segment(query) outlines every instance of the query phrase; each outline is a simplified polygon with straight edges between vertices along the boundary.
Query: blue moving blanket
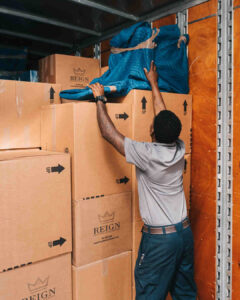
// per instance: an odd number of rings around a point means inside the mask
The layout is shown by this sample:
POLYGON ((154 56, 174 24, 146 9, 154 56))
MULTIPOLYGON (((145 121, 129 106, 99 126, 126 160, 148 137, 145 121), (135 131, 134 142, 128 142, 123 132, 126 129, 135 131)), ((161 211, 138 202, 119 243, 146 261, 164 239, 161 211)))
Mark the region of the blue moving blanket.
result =
MULTIPOLYGON (((161 91, 168 92, 186 94, 189 92, 188 79, 188 68, 187 49, 188 35, 185 35, 186 43, 181 41, 180 48, 177 47, 178 40, 181 34, 177 25, 170 25, 161 27, 158 29, 152 29, 149 23, 145 22, 141 22, 121 31, 119 34, 112 38, 110 43, 112 52, 109 58, 109 69, 100 77, 93 80, 90 84, 98 82, 104 86, 105 94, 111 97, 117 97, 126 95, 131 89, 152 90, 145 76, 143 69, 144 67, 149 70, 150 64, 152 60, 155 62, 159 76, 158 81, 158 85, 161 91)), ((89 100, 93 99, 92 89, 88 88, 82 89, 63 90, 60 94, 61 98, 76 100, 89 100)))

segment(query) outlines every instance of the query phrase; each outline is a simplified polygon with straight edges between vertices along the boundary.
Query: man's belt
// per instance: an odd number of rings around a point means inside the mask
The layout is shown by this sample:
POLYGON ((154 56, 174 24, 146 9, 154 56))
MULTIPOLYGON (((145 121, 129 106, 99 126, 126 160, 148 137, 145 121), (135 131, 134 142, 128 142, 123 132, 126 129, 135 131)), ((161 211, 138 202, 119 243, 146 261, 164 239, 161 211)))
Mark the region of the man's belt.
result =
MULTIPOLYGON (((177 232, 176 226, 174 225, 163 226, 157 227, 150 227, 146 225, 143 225, 142 231, 146 233, 155 234, 167 234, 177 232)), ((190 224, 188 219, 185 219, 185 220, 181 222, 184 229, 188 227, 189 227, 190 224)))

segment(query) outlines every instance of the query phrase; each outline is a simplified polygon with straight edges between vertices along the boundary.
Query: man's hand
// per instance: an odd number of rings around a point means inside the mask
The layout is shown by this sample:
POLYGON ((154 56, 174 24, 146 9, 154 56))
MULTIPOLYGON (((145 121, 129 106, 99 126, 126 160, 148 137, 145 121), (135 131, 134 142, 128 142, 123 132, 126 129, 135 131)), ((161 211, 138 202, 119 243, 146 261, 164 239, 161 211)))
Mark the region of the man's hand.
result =
POLYGON ((97 83, 90 85, 87 87, 91 88, 91 89, 93 93, 94 98, 98 97, 99 96, 104 96, 104 89, 103 85, 100 84, 100 83, 97 83))
POLYGON ((144 72, 151 86, 156 85, 157 85, 158 77, 157 71, 156 70, 156 66, 152 60, 151 62, 150 69, 148 72, 146 68, 144 68, 144 72))

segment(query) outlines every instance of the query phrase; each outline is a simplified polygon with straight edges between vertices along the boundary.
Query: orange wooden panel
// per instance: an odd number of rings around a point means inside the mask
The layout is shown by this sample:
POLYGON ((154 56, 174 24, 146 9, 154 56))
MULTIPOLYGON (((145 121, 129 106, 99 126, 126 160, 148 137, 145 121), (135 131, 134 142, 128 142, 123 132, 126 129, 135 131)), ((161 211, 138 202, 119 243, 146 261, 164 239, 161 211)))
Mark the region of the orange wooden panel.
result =
POLYGON ((104 51, 110 50, 110 40, 105 40, 101 42, 101 52, 106 52, 104 51))
MULTIPOLYGON (((201 195, 206 196, 206 198, 214 199, 216 196, 216 151, 210 151, 206 152, 199 147, 198 152, 193 151, 192 156, 192 175, 191 190, 193 195, 201 195)), ((210 206, 214 204, 209 203, 210 206)), ((193 198, 192 201, 193 203, 193 198)))
POLYGON ((94 55, 94 51, 93 46, 92 46, 82 49, 81 55, 84 57, 93 57, 94 55))
POLYGON ((166 17, 159 19, 153 22, 153 27, 156 28, 167 25, 176 24, 176 16, 177 15, 173 14, 171 15, 170 15, 166 17))
POLYGON ((110 51, 105 52, 101 53, 101 65, 102 67, 107 66, 108 66, 108 60, 110 55, 110 51))
POLYGON ((233 261, 232 268, 232 300, 239 300, 240 298, 240 291, 239 287, 240 277, 240 266, 238 262, 237 261, 233 261))
POLYGON ((191 207, 190 211, 192 212, 193 211, 198 210, 202 213, 206 213, 212 216, 215 216, 216 214, 216 196, 205 194, 196 194, 192 193, 191 196, 191 207))
POLYGON ((216 71, 217 59, 217 21, 216 16, 202 21, 194 23, 189 25, 189 30, 190 40, 188 48, 189 50, 189 67, 190 73, 200 73, 202 77, 206 72, 212 71, 216 71))
POLYGON ((204 156, 207 151, 216 149, 216 120, 213 120, 213 115, 212 117, 211 112, 208 114, 197 114, 195 111, 193 115, 192 132, 192 150, 193 152, 198 151, 204 152, 204 156))
POLYGON ((233 192, 235 193, 239 193, 240 195, 240 133, 240 122, 234 122, 233 125, 233 192))
POLYGON ((197 278, 195 278, 198 290, 198 300, 214 300, 215 298, 215 284, 213 283, 205 282, 207 281, 203 278, 195 277, 197 278))
MULTIPOLYGON (((234 67, 240 67, 240 54, 239 56, 240 48, 240 13, 240 8, 234 10, 234 45, 234 67)), ((239 6, 240 4, 240 0, 239 1, 239 6)))
MULTIPOLYGON (((234 67, 234 93, 233 110, 233 121, 239 123, 240 121, 240 82, 239 84, 240 76, 240 67, 234 67)), ((235 133, 237 133, 236 131, 235 129, 235 133)), ((240 44, 240 39, 239 42, 240 44)), ((239 51, 238 53, 240 53, 239 51)))
POLYGON ((239 6, 240 4, 240 0, 234 0, 234 7, 239 6))
MULTIPOLYGON (((197 210, 191 211, 191 221, 194 238, 194 250, 195 274, 196 278, 204 279, 206 284, 205 289, 207 288, 207 283, 214 284, 215 282, 215 272, 216 240, 216 218, 197 210)), ((210 290, 206 290, 206 295, 210 294, 210 290)))
POLYGON ((207 2, 193 7, 188 9, 188 21, 191 22, 198 19, 203 18, 216 13, 217 11, 217 0, 211 0, 207 2))
POLYGON ((195 74, 190 73, 189 80, 190 88, 190 92, 193 96, 193 118, 196 117, 196 119, 203 114, 207 114, 211 121, 216 121, 216 96, 217 92, 216 87, 216 71, 208 70, 202 74, 200 73, 193 73, 195 74))

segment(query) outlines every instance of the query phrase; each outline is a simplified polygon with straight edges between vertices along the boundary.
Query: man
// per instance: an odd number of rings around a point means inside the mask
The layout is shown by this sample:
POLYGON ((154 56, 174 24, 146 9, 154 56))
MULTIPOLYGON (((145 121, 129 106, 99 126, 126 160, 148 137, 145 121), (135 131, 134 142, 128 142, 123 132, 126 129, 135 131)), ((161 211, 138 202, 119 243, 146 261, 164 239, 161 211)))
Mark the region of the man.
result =
POLYGON ((185 147, 183 141, 178 139, 181 131, 181 122, 173 112, 167 110, 157 83, 158 76, 156 70, 156 66, 151 62, 150 70, 143 69, 152 88, 153 102, 155 116, 151 132, 153 143, 137 142, 125 137, 116 129, 107 112, 105 105, 104 88, 98 83, 90 86, 97 103, 97 119, 103 137, 117 149, 120 153, 126 157, 127 162, 135 165, 138 184, 140 213, 144 223, 139 251, 135 269, 136 300, 165 300, 168 292, 172 295, 173 300, 196 300, 196 286, 194 281, 193 260, 193 237, 187 215, 186 202, 183 189, 182 176, 184 161, 185 147))

